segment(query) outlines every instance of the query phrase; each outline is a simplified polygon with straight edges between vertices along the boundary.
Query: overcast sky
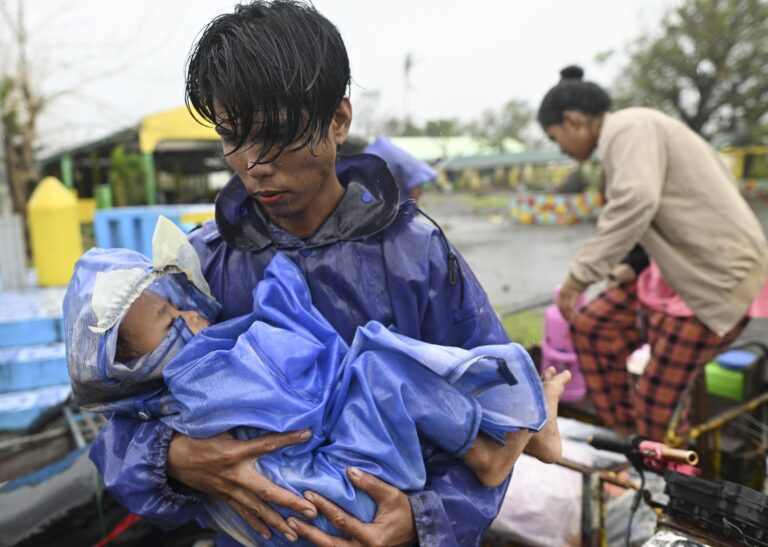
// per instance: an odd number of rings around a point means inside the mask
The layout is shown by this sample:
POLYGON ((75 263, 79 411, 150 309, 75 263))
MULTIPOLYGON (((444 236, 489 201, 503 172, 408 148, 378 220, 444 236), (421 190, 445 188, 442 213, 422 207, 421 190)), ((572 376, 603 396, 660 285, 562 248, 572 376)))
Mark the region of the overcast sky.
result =
MULTIPOLYGON (((584 66, 588 79, 609 86, 625 60, 623 53, 628 43, 642 33, 655 31, 662 15, 679 2, 665 0, 315 0, 316 7, 337 25, 346 43, 351 60, 353 77, 352 100, 361 110, 372 104, 365 94, 379 93, 376 116, 402 116, 407 110, 415 121, 452 117, 467 121, 477 117, 483 109, 498 109, 509 99, 520 98, 535 106, 547 89, 557 81, 559 68, 574 62, 584 66), (409 52, 413 56, 412 87, 406 98, 403 74, 404 59, 409 52), (610 50, 617 52, 608 62, 598 66, 595 55, 610 50)), ((142 116, 183 105, 183 62, 200 29, 215 15, 231 10, 234 2, 218 0, 72 0, 25 0, 35 75, 48 92, 67 91, 49 110, 43 122, 47 148, 74 146, 136 123, 142 116)), ((0 35, 0 46, 8 40, 7 31, 0 35)), ((11 6, 19 0, 5 0, 11 6)))

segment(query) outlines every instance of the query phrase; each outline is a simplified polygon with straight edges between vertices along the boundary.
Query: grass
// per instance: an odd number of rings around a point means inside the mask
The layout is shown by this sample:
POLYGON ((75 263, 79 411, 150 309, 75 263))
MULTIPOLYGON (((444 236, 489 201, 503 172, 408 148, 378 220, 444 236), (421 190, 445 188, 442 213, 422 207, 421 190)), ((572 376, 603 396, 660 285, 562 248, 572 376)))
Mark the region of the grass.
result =
POLYGON ((502 323, 511 340, 524 346, 528 346, 540 343, 542 334, 543 322, 542 310, 528 310, 502 318, 502 323))
POLYGON ((492 210, 507 209, 509 202, 509 197, 502 195, 494 195, 468 195, 462 196, 462 200, 470 205, 477 210, 492 210))

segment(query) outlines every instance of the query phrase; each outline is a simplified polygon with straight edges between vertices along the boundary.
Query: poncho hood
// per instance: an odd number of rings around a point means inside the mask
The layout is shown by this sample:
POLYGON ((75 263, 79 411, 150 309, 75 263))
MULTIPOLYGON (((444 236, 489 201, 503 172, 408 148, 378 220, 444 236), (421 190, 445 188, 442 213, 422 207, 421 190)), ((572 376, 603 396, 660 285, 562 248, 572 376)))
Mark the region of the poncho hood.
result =
MULTIPOLYGON (((186 235, 169 220, 161 216, 158 222, 153 239, 153 259, 128 249, 91 249, 78 260, 64 300, 63 311, 68 368, 75 398, 82 407, 105 412, 115 398, 126 398, 126 386, 147 382, 155 382, 159 390, 162 386, 162 369, 176 352, 191 336, 181 318, 175 321, 166 339, 151 353, 123 364, 115 360, 118 329, 128 309, 146 288, 166 297, 178 309, 194 309, 210 321, 214 321, 220 309, 202 275, 198 255, 186 239, 186 235), (123 386, 118 396, 112 394, 116 386, 123 386)), ((136 387, 135 393, 147 393, 147 384, 136 387)), ((130 405, 130 399, 119 404, 130 405)))
POLYGON ((342 156, 337 160, 336 173, 345 190, 345 194, 329 217, 309 239, 301 239, 270 222, 254 199, 249 194, 239 176, 235 175, 220 192, 216 201, 216 224, 223 239, 232 247, 240 251, 258 251, 274 245, 277 249, 306 248, 319 247, 343 241, 350 241, 376 234, 390 225, 397 215, 399 203, 398 187, 383 159, 369 154, 342 156))

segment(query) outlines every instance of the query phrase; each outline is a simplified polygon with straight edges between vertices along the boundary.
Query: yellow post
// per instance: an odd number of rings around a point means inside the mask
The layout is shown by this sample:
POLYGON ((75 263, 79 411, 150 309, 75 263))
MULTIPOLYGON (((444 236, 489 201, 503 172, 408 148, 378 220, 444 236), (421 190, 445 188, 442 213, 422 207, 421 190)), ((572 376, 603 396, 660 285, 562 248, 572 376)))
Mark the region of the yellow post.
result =
POLYGON ((78 201, 75 196, 55 177, 46 177, 36 187, 27 204, 27 217, 33 261, 39 285, 66 285, 72 275, 74 264, 83 252, 82 238, 80 230, 78 201))

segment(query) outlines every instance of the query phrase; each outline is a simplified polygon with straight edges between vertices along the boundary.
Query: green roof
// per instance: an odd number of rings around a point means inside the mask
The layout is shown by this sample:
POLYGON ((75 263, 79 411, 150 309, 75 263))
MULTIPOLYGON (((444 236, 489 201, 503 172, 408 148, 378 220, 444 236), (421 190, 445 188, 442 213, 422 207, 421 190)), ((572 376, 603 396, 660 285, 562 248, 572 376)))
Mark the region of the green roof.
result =
POLYGON ((449 158, 439 165, 443 170, 454 171, 473 168, 478 169, 487 169, 499 167, 506 167, 531 164, 537 165, 548 164, 561 164, 574 163, 573 159, 554 148, 547 148, 543 149, 531 149, 510 153, 456 157, 449 158))
MULTIPOLYGON (((498 149, 489 145, 485 140, 479 138, 467 136, 433 137, 421 136, 413 137, 389 137, 392 143, 421 160, 429 162, 456 157, 498 154, 498 149)), ((505 139, 504 148, 506 152, 518 152, 523 150, 523 144, 513 139, 505 139)))

